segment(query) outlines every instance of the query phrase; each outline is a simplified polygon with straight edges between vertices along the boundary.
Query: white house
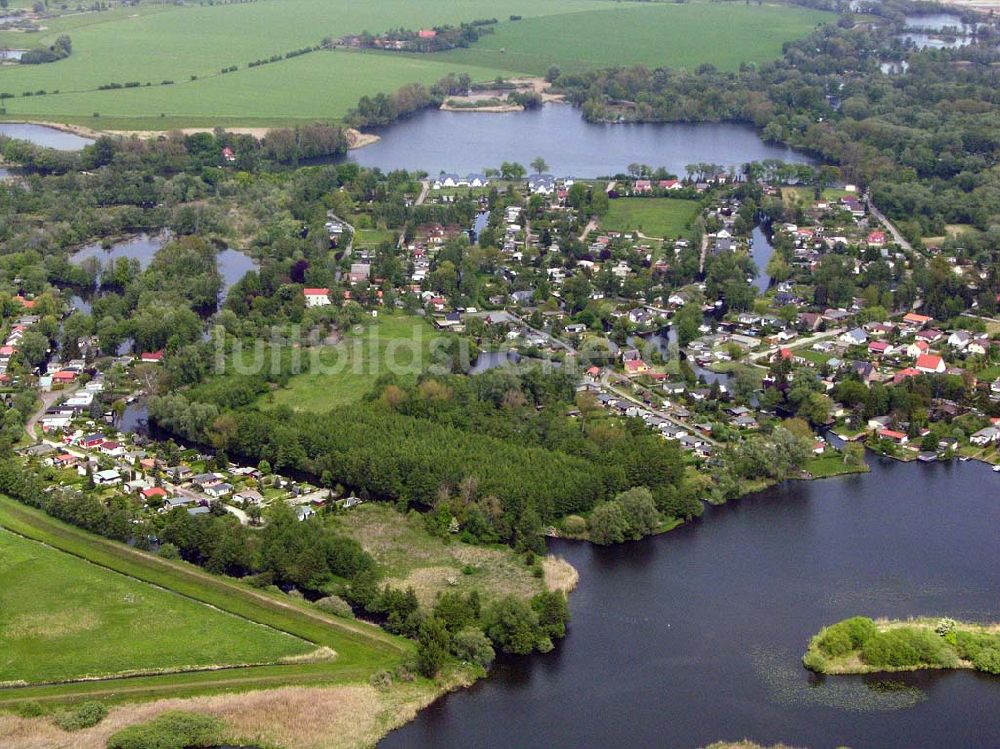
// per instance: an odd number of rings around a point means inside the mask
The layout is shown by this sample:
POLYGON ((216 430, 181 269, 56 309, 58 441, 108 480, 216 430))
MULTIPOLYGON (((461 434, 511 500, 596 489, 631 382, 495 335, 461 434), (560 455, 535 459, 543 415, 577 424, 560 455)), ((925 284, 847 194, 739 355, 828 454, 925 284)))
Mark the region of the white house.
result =
POLYGON ((305 297, 306 305, 309 307, 326 306, 332 304, 329 297, 330 291, 328 288, 305 288, 303 291, 305 297))

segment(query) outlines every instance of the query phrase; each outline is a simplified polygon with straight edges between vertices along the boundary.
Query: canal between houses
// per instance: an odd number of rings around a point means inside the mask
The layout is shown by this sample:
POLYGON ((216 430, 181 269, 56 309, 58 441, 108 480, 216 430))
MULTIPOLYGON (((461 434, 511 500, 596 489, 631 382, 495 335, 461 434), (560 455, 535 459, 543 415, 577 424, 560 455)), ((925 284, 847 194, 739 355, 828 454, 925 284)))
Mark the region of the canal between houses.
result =
POLYGON ((822 626, 852 615, 904 617, 926 614, 995 621, 1000 617, 1000 478, 981 463, 903 464, 869 455, 870 474, 808 482, 789 482, 722 507, 708 509, 702 519, 656 538, 609 548, 552 540, 550 550, 567 558, 580 572, 580 586, 570 599, 573 619, 568 637, 547 655, 501 658, 489 679, 443 698, 380 743, 382 749, 464 747, 699 747, 716 740, 744 738, 809 747, 994 747, 1000 728, 1000 679, 969 671, 819 678, 802 668, 800 660, 808 641, 822 626))

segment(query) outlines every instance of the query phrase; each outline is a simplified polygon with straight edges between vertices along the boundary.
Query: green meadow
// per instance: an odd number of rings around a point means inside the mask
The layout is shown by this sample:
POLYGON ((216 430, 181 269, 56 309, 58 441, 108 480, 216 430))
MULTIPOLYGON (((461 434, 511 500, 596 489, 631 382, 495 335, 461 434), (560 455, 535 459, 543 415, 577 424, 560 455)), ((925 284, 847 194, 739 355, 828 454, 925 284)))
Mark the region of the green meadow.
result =
POLYGON ((58 550, 0 529, 0 628, 0 682, 44 682, 113 675, 136 671, 174 670, 276 662, 283 657, 303 654, 315 649, 313 643, 218 610, 204 604, 92 564, 58 550))
POLYGON ((375 670, 395 667, 412 648, 412 644, 365 623, 335 617, 281 594, 256 589, 231 578, 213 575, 191 565, 149 554, 70 526, 0 494, 0 601, 0 707, 31 699, 59 701, 89 696, 117 699, 207 693, 227 689, 322 683, 365 683, 375 670), (10 688, 10 683, 78 678, 88 673, 105 675, 95 680, 10 688), (186 666, 238 666, 252 663, 270 663, 218 670, 176 671, 186 666), (138 668, 160 674, 122 679, 113 675, 138 668), (298 659, 294 656, 326 653, 326 657, 298 659), (278 662, 289 655, 292 662, 278 662))
POLYGON ((435 57, 480 66, 512 69, 536 75, 544 75, 551 65, 570 70, 639 64, 655 67, 693 68, 708 62, 721 69, 736 70, 742 62, 763 62, 781 56, 783 42, 806 35, 816 24, 832 18, 831 14, 797 7, 771 4, 759 6, 732 2, 696 3, 623 3, 611 8, 597 6, 587 11, 505 22, 498 25, 496 33, 484 36, 473 47, 441 53, 435 57))
POLYGON ((369 392, 378 376, 391 372, 405 380, 414 378, 430 365, 432 340, 449 335, 437 331, 424 318, 408 315, 381 315, 376 323, 347 333, 339 343, 316 350, 318 366, 312 366, 309 356, 303 356, 303 372, 291 377, 287 386, 263 396, 261 406, 286 405, 296 410, 321 413, 334 407, 358 401, 369 392))
POLYGON ((788 6, 724 3, 614 3, 603 0, 506 0, 501 11, 488 0, 383 0, 364 4, 333 0, 260 0, 248 3, 120 8, 104 12, 70 14, 47 20, 42 34, 0 32, 0 45, 19 49, 51 43, 58 34, 70 34, 74 51, 68 59, 46 65, 0 65, 0 91, 14 95, 5 101, 6 119, 40 119, 87 125, 100 129, 161 129, 184 125, 264 126, 342 117, 361 95, 393 91, 410 82, 430 83, 451 72, 468 72, 476 81, 523 73, 542 74, 553 64, 579 68, 636 63, 692 67, 705 61, 732 70, 744 61, 761 61, 779 56, 782 42, 803 35, 829 14, 788 6), (249 69, 251 61, 318 44, 324 37, 453 23, 497 17, 497 33, 485 35, 472 48, 431 55, 321 51, 249 69), (97 90, 108 83, 139 83, 139 87, 97 90), (234 65, 236 72, 219 72, 234 65))
POLYGON ((601 219, 601 228, 611 231, 630 231, 637 230, 646 236, 672 239, 682 234, 688 224, 698 212, 700 205, 698 201, 672 198, 619 198, 610 201, 608 214, 601 219))

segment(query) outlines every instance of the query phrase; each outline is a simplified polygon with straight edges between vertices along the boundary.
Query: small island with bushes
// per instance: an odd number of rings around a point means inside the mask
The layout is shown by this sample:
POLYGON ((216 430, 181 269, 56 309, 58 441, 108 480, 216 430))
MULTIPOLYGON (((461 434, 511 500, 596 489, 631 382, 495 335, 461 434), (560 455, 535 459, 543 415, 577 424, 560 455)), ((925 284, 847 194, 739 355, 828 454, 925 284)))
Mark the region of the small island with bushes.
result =
POLYGON ((802 663, 809 669, 822 674, 853 674, 938 669, 967 668, 1000 675, 1000 626, 960 622, 947 618, 923 618, 901 621, 853 617, 823 628, 810 642, 802 663))

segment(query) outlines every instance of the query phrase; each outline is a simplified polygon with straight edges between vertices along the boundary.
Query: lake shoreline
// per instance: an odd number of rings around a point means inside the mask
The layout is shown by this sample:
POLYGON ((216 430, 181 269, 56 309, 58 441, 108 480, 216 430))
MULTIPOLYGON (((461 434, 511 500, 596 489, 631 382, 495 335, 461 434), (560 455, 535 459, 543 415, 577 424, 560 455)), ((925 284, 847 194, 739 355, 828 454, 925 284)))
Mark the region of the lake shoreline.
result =
MULTIPOLYGON (((142 139, 157 138, 178 131, 186 135, 214 131, 212 127, 197 127, 162 130, 118 130, 110 129, 102 130, 80 125, 47 120, 12 120, 0 119, 0 124, 13 125, 34 125, 48 128, 91 140, 106 136, 126 138, 135 137, 142 139)), ((381 138, 376 134, 363 132, 355 128, 344 128, 348 141, 348 150, 360 149, 378 142, 381 138)), ((250 135, 260 140, 271 130, 281 128, 263 127, 223 127, 229 133, 250 135)))

